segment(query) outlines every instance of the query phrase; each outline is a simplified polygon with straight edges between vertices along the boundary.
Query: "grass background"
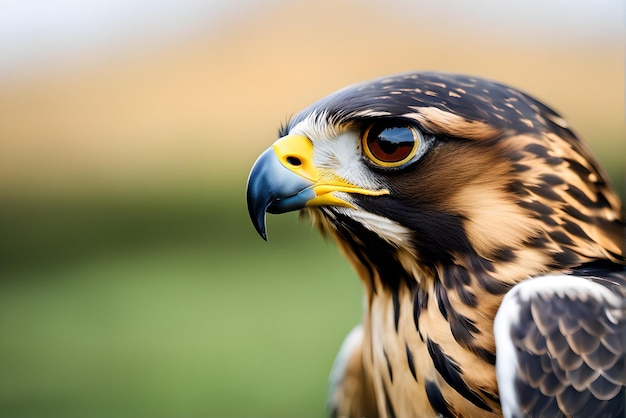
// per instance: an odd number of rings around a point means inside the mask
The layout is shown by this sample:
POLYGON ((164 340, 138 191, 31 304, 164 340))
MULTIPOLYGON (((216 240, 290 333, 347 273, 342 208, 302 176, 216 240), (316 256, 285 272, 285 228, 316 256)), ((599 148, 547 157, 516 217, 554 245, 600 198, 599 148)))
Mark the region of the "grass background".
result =
MULTIPOLYGON (((41 33, 50 60, 40 60, 16 73, 4 73, 0 56, 0 417, 323 417, 328 374, 339 344, 361 317, 361 285, 335 247, 294 214, 268 217, 269 243, 257 236, 248 218, 245 200, 246 176, 256 157, 275 139, 276 129, 287 117, 321 97, 348 84, 389 73, 420 69, 470 73, 506 82, 527 91, 557 109, 589 143, 624 198, 624 158, 626 151, 624 117, 624 9, 613 0, 598 0, 590 10, 580 2, 529 1, 517 4, 486 0, 429 2, 325 1, 251 1, 215 23, 209 15, 203 29, 174 40, 147 36, 137 42, 128 36, 110 48, 91 47, 72 60, 50 47, 57 33, 41 33)), ((9 51, 2 30, 14 23, 31 31, 49 27, 79 39, 63 21, 29 12, 13 18, 5 3, 0 6, 0 52, 9 51)), ((137 13, 126 20, 136 26, 153 11, 153 1, 140 8, 120 8, 119 13, 137 13)), ((80 19, 78 3, 46 0, 65 15, 80 19)), ((195 15, 200 2, 176 1, 195 15)), ((124 33, 119 22, 108 26, 110 33, 124 33)))

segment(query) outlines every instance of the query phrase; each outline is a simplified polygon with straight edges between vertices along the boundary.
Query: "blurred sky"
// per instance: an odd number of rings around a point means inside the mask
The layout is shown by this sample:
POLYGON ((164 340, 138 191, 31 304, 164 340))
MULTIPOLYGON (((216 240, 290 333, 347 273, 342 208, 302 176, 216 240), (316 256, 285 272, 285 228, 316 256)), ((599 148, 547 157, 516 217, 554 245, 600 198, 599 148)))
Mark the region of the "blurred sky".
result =
MULTIPOLYGON (((509 83, 538 97, 562 113, 593 146, 602 142, 607 150, 619 146, 624 135, 624 47, 626 14, 623 0, 580 1, 562 0, 511 2, 492 0, 389 1, 183 0, 0 0, 0 188, 47 189, 55 185, 102 182, 137 184, 216 178, 226 171, 238 173, 232 182, 245 184, 245 172, 260 151, 275 139, 276 126, 304 106, 345 85, 394 72, 414 70, 438 70, 469 73, 509 83), (232 160, 225 159, 235 143, 241 146, 232 160)), ((599 150, 610 158, 617 153, 599 150)))
POLYGON ((43 62, 49 65, 64 67, 80 64, 81 60, 108 52, 115 53, 119 48, 138 47, 150 47, 220 30, 232 18, 240 17, 268 4, 270 0, 218 0, 102 0, 85 1, 67 0, 3 0, 0 4, 0 75, 8 75, 35 68, 43 62))
MULTIPOLYGON (((44 59, 60 62, 78 59, 86 53, 99 53, 129 44, 133 46, 164 42, 222 29, 229 19, 244 14, 252 14, 278 1, 266 0, 96 0, 83 2, 72 0, 3 0, 0 4, 0 71, 4 74, 22 70, 39 63, 44 59)), ((624 2, 615 0, 586 1, 582 0, 530 0, 522 2, 504 2, 496 0, 478 0, 469 2, 458 0, 428 1, 433 14, 443 16, 455 25, 472 26, 476 31, 488 30, 494 26, 505 28, 514 36, 521 31, 531 40, 540 40, 547 36, 559 36, 577 42, 616 40, 624 34, 624 2)), ((425 2, 410 1, 392 2, 380 2, 380 8, 397 7, 409 9, 423 7, 425 2)))
MULTIPOLYGON (((0 4, 0 76, 31 69, 44 62, 59 66, 76 65, 87 56, 117 50, 121 47, 142 47, 180 40, 184 38, 223 30, 231 19, 253 14, 279 1, 273 0, 99 0, 86 1, 65 0, 3 0, 0 4)), ((520 32, 530 41, 543 41, 546 36, 565 39, 569 42, 582 42, 619 40, 624 34, 624 1, 610 0, 587 1, 583 0, 530 0, 522 2, 504 2, 496 0, 478 0, 469 2, 460 0, 427 1, 432 14, 442 21, 442 30, 446 30, 450 24, 472 27, 476 31, 491 30, 495 27, 505 28, 504 35, 519 36, 520 32)), ((414 1, 386 2, 380 1, 379 8, 391 8, 418 9, 426 3, 414 1)), ((428 16, 416 16, 416 24, 428 16)))

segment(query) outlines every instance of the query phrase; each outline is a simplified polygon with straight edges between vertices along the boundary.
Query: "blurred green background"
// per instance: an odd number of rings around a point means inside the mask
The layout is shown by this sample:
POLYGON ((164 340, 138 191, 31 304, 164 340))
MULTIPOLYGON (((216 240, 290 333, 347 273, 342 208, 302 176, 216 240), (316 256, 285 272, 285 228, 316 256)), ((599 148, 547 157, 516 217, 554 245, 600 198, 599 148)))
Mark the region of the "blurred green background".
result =
POLYGON ((360 319, 361 291, 357 277, 335 248, 293 214, 269 218, 269 244, 256 237, 245 207, 245 180, 255 158, 275 139, 276 128, 291 115, 318 98, 348 84, 394 72, 429 69, 476 74, 518 86, 557 109, 589 143, 624 198, 625 127, 624 122, 624 4, 608 0, 596 2, 530 1, 517 4, 492 1, 279 1, 118 0, 83 2, 31 0, 0 2, 0 417, 323 417, 328 372, 343 337, 360 319))

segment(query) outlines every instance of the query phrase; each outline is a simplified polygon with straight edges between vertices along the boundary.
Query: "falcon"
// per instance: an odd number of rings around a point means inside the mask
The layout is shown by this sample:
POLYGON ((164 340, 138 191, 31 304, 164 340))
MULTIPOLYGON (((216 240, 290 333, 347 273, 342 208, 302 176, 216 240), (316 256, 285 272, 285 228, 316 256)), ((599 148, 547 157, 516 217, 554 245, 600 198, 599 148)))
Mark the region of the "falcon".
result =
POLYGON ((624 415, 626 375, 626 285, 621 204, 599 164, 563 118, 542 103, 512 87, 475 77, 433 72, 396 74, 348 87, 317 102, 294 116, 279 130, 279 139, 257 159, 249 175, 247 190, 248 211, 258 233, 266 240, 266 214, 300 210, 322 233, 332 238, 357 272, 364 289, 363 321, 345 339, 331 372, 328 405, 332 417, 614 417, 624 415))

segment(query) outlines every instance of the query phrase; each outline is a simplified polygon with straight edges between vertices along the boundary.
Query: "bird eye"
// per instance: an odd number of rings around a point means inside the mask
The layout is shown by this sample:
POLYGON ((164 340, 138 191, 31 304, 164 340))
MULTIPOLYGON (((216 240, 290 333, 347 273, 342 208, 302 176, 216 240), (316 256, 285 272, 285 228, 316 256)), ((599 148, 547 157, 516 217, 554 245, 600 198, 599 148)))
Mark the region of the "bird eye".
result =
POLYGON ((362 138, 362 144, 364 152, 369 159, 376 164, 383 167, 397 167, 411 160, 419 147, 420 140, 421 136, 417 130, 411 127, 398 127, 378 126, 374 125, 365 132, 362 138))

